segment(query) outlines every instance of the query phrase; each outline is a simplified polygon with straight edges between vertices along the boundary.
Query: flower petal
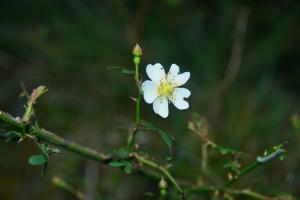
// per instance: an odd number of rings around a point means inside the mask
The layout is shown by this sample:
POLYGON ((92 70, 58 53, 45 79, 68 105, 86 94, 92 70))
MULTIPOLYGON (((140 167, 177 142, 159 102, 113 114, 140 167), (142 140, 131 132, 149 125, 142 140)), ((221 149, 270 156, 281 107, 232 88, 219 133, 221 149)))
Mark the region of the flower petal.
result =
POLYGON ((154 112, 164 118, 168 117, 169 112, 168 105, 168 101, 166 97, 160 97, 156 99, 153 103, 153 108, 154 112))
POLYGON ((177 86, 180 86, 184 84, 189 80, 190 76, 190 72, 185 72, 180 74, 179 74, 176 76, 175 76, 173 81, 171 82, 177 86))
POLYGON ((188 109, 189 107, 189 103, 183 98, 187 98, 190 97, 191 93, 188 89, 184 88, 175 88, 171 100, 175 107, 176 107, 180 110, 188 109))
POLYGON ((173 77, 171 76, 177 76, 180 70, 179 66, 175 64, 172 64, 169 70, 168 75, 169 76, 173 77))
POLYGON ((142 88, 144 99, 146 102, 146 103, 150 104, 153 103, 153 102, 158 96, 157 90, 158 86, 155 82, 148 80, 147 80, 142 83, 142 88))
POLYGON ((146 68, 146 70, 147 74, 151 80, 157 83, 159 83, 161 79, 165 76, 165 71, 161 64, 157 63, 154 65, 148 64, 146 68))

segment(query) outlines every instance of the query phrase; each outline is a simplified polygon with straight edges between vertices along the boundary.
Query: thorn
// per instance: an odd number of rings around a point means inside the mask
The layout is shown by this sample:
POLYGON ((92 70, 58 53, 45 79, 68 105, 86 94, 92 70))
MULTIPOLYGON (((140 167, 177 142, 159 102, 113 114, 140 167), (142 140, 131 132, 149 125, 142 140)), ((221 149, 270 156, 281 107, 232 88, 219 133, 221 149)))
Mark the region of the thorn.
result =
POLYGON ((23 140, 24 142, 24 138, 23 137, 21 138, 17 141, 18 144, 22 142, 23 140))
POLYGON ((135 102, 138 100, 134 97, 131 97, 129 98, 135 102))

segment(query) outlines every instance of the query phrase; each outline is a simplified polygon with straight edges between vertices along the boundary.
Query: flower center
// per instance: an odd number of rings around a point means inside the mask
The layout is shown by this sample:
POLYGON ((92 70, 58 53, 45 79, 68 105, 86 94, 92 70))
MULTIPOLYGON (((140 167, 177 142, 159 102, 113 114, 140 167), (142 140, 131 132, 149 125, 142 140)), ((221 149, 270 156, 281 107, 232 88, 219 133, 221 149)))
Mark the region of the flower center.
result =
POLYGON ((162 80, 161 79, 160 84, 158 88, 158 95, 160 96, 171 97, 172 94, 174 90, 174 87, 167 81, 162 80))

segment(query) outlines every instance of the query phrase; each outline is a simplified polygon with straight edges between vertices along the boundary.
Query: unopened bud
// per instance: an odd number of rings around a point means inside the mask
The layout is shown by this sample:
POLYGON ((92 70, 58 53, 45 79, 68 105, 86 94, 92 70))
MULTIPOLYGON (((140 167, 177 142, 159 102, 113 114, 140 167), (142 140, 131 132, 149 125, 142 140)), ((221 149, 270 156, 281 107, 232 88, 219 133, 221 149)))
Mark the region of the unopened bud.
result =
POLYGON ((139 65, 141 60, 139 56, 135 56, 133 59, 134 64, 139 65))
POLYGON ((133 49, 133 54, 135 57, 139 57, 142 56, 142 49, 141 48, 137 43, 133 49))
POLYGON ((168 186, 168 184, 163 177, 162 177, 160 181, 159 182, 159 188, 162 189, 166 189, 168 186))

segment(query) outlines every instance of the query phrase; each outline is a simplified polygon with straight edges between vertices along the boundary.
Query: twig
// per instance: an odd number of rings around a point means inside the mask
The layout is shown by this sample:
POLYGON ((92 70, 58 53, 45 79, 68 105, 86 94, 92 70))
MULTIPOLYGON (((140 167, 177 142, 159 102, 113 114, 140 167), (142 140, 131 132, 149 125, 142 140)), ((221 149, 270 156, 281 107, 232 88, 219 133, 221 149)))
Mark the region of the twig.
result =
POLYGON ((158 171, 159 171, 166 176, 166 177, 174 186, 180 194, 182 197, 182 199, 185 199, 184 192, 183 190, 174 178, 170 173, 168 170, 161 166, 137 154, 134 154, 134 158, 141 163, 150 167, 158 171))
POLYGON ((278 148, 273 152, 269 154, 262 157, 260 156, 257 157, 257 160, 249 164, 245 167, 232 179, 228 181, 224 184, 223 188, 229 187, 239 180, 241 177, 253 170, 259 166, 268 162, 274 159, 275 158, 279 157, 281 155, 286 152, 284 149, 278 148))
POLYGON ((224 184, 223 188, 229 187, 239 180, 239 178, 240 178, 251 171, 263 163, 260 163, 256 161, 254 162, 253 162, 248 165, 241 170, 240 173, 239 173, 232 179, 228 181, 224 184))
POLYGON ((207 171, 207 167, 208 153, 207 151, 208 143, 202 143, 202 152, 201 150, 202 155, 201 166, 203 172, 206 172, 207 171))
POLYGON ((75 196, 77 199, 82 200, 89 200, 89 199, 85 194, 80 191, 76 189, 59 177, 58 176, 54 176, 52 179, 52 183, 57 186, 65 190, 66 190, 75 196))
POLYGON ((193 193, 197 193, 200 195, 214 194, 215 193, 221 191, 224 193, 228 193, 234 195, 241 195, 251 197, 254 199, 265 200, 274 200, 278 198, 269 197, 257 192, 253 191, 249 189, 235 190, 230 189, 226 189, 220 190, 219 188, 215 187, 195 187, 197 188, 192 188, 187 191, 193 193))
POLYGON ((255 199, 264 200, 269 200, 274 199, 274 198, 263 195, 257 192, 255 192, 249 189, 245 189, 241 190, 230 190, 228 191, 232 194, 240 195, 243 195, 251 197, 255 199))
MULTIPOLYGON (((40 140, 43 140, 57 146, 81 156, 85 158, 97 161, 104 164, 108 164, 111 161, 115 159, 109 155, 104 154, 96 151, 87 147, 81 145, 67 140, 61 137, 56 134, 46 130, 42 129, 35 129, 30 133, 40 140)), ((146 159, 147 158, 142 157, 135 153, 134 156, 137 160, 145 165, 145 166, 156 169, 157 171, 166 176, 169 180, 175 187, 178 190, 184 200, 184 194, 182 189, 179 185, 175 180, 168 170, 151 161, 146 159)), ((7 113, 0 111, 0 121, 6 124, 11 126, 15 129, 22 132, 26 126, 21 120, 17 120, 7 113)), ((136 173, 146 177, 151 178, 157 181, 160 178, 156 175, 141 169, 137 169, 136 173)))
MULTIPOLYGON (((42 129, 35 129, 32 134, 38 138, 39 139, 44 140, 55 145, 63 148, 77 154, 89 159, 90 159, 104 163, 108 163, 112 158, 110 156, 97 152, 96 151, 73 142, 71 142, 49 131, 42 129)), ((25 124, 21 121, 14 118, 10 115, 9 114, 2 111, 0 111, 0 121, 1 121, 6 124, 11 126, 18 130, 23 131, 26 124, 25 124)))

